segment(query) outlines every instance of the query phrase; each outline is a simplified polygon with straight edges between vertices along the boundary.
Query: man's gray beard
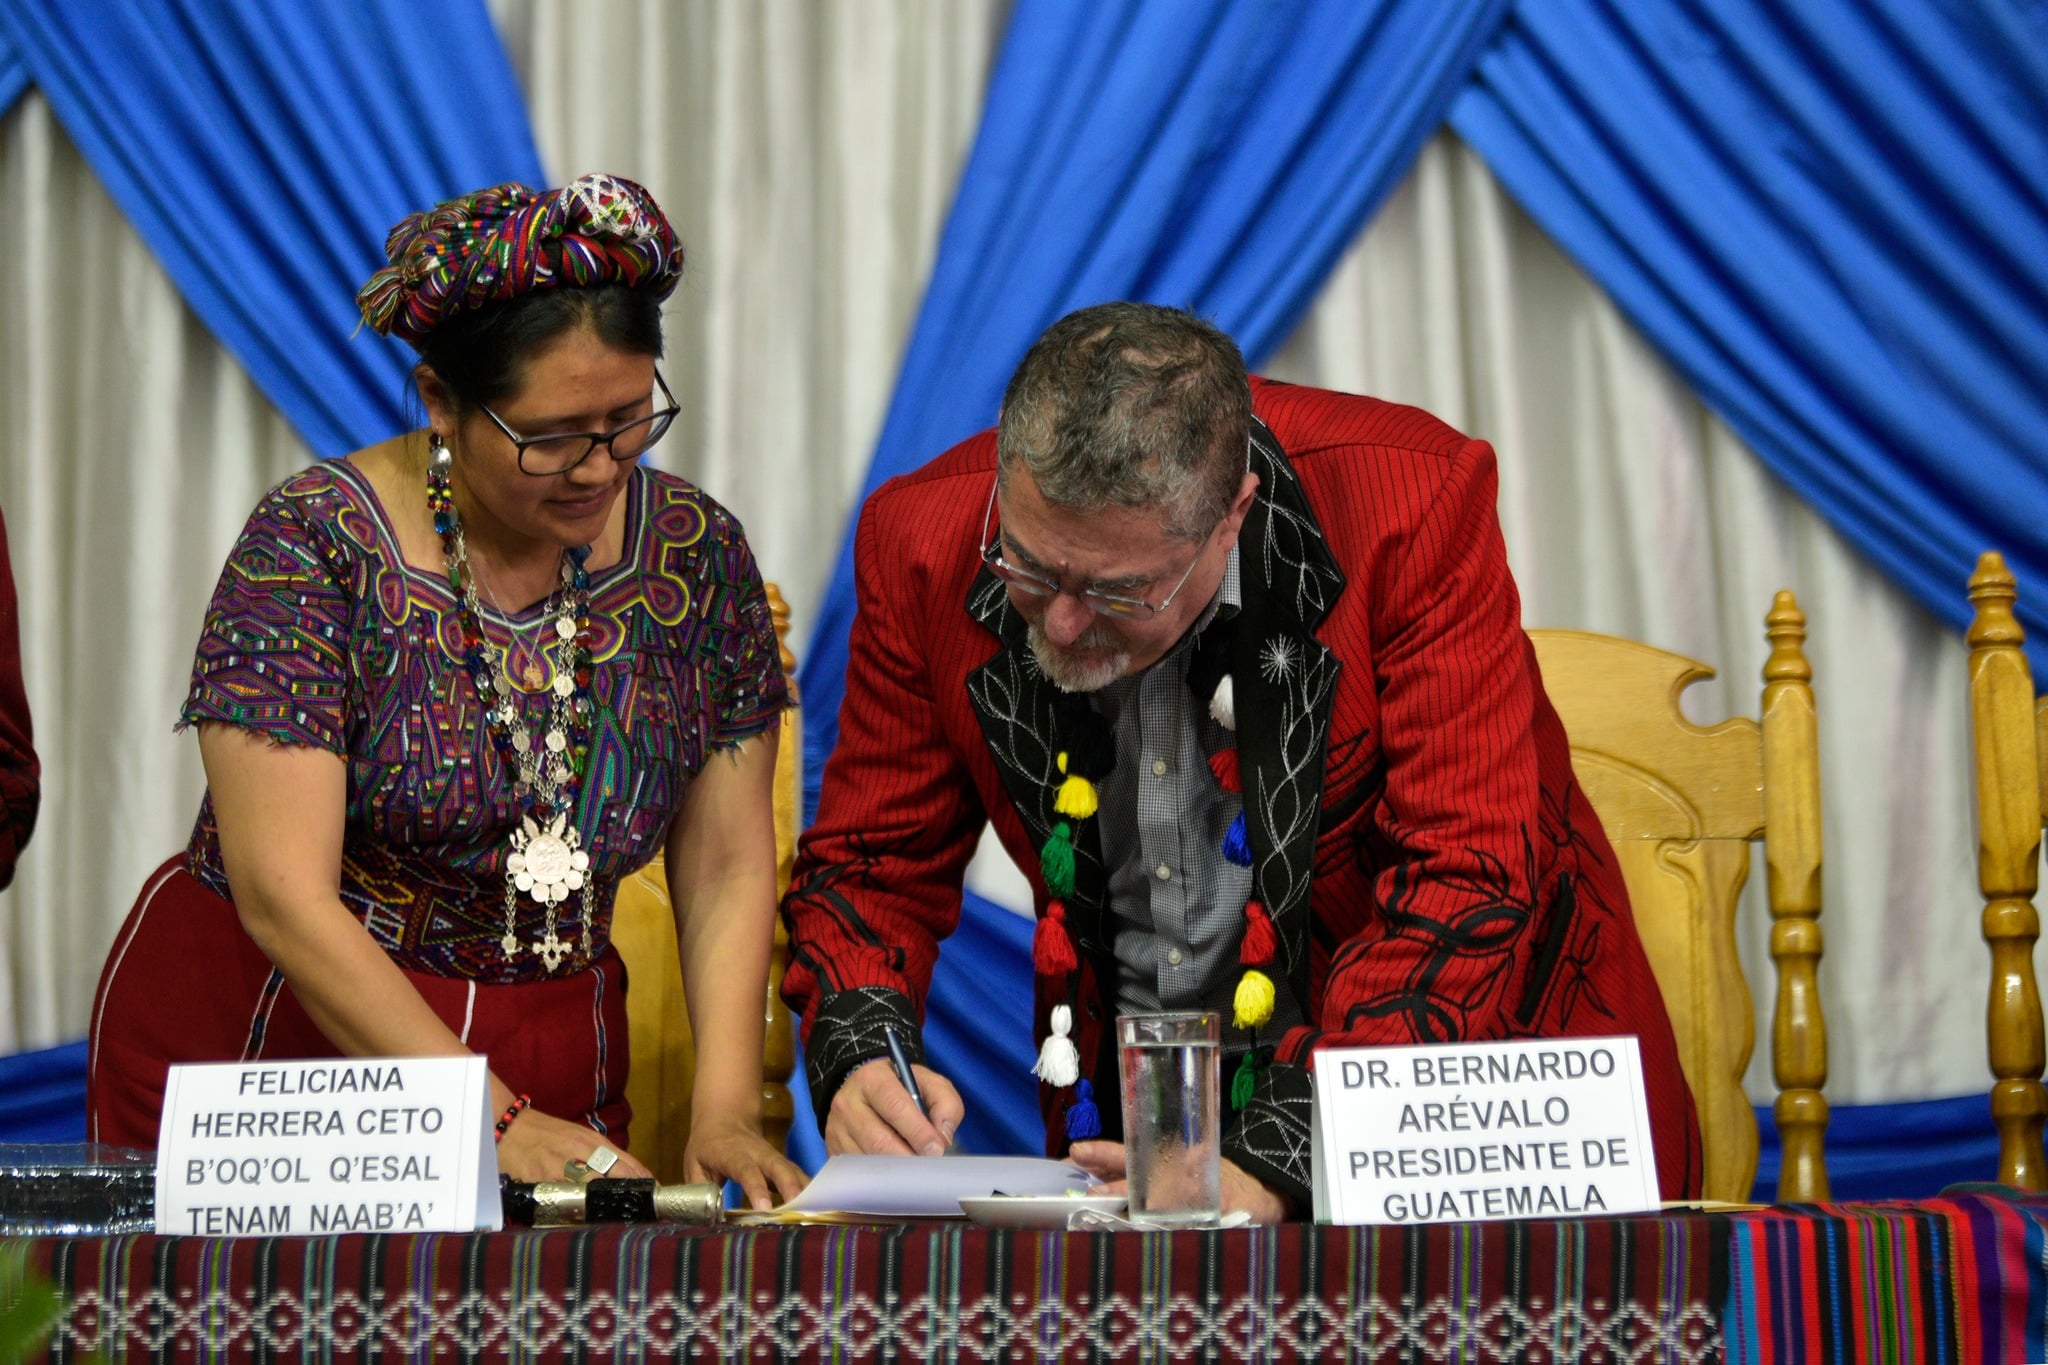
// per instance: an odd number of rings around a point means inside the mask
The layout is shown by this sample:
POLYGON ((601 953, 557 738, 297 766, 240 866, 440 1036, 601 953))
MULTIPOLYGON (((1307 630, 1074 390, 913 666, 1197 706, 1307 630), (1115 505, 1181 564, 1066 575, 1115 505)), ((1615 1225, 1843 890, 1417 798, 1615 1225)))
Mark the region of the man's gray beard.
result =
MULTIPOLYGON (((1097 691, 1124 676, 1130 664, 1131 654, 1114 638, 1104 641, 1105 646, 1117 648, 1117 652, 1098 662, 1078 662, 1061 653, 1050 641, 1040 621, 1028 624, 1027 638, 1035 659, 1042 673, 1057 687, 1069 693, 1088 693, 1097 691)), ((1094 631, 1093 627, 1076 643, 1084 646, 1094 631)))

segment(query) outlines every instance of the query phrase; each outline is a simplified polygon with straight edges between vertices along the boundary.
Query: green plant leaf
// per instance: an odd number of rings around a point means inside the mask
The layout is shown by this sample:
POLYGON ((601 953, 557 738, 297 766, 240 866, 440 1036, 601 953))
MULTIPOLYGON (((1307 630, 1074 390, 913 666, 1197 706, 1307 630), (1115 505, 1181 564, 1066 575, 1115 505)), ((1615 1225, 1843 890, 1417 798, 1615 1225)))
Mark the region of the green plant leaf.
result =
POLYGON ((42 1346, 63 1311, 62 1297, 53 1285, 39 1278, 27 1278, 17 1286, 4 1306, 0 1306, 0 1362, 19 1361, 42 1346))

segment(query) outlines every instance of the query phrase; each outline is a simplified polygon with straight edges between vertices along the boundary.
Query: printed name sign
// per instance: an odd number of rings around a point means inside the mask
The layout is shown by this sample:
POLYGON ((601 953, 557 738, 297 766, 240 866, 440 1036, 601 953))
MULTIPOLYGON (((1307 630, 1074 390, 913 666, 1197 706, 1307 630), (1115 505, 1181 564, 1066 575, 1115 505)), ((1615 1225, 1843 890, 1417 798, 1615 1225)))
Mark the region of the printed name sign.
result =
POLYGON ((1341 1224, 1476 1221, 1654 1210, 1660 1202, 1638 1046, 1633 1036, 1326 1050, 1316 1054, 1312 1152, 1316 1220, 1341 1224))
POLYGON ((487 1063, 481 1056, 212 1064, 172 1066, 167 1081, 157 1160, 155 1229, 162 1234, 214 1236, 493 1230, 503 1225, 491 1124, 487 1063))

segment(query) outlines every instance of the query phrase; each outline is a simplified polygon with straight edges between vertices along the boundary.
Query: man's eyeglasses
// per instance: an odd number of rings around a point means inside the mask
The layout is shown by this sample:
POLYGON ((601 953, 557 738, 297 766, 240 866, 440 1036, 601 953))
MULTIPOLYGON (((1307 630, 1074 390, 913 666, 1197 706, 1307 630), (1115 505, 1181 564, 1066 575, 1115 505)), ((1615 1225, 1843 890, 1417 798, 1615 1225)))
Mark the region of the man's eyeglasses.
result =
POLYGON ((1185 572, 1166 597, 1155 603, 1139 598, 1090 589, 1072 590, 1049 578, 1011 564, 1002 557, 1000 535, 991 540, 990 532, 999 478, 992 485, 982 527, 980 556, 983 563, 993 574, 1011 588, 1029 597, 1049 599, 1065 591, 1098 614, 1125 619, 1146 619, 1165 611, 1188 581, 1208 542, 1206 536, 1185 572))
POLYGON ((657 369, 654 379, 667 406, 607 433, 595 432, 571 433, 522 438, 485 404, 479 407, 516 447, 520 469, 530 476, 550 476, 564 473, 582 463, 601 444, 614 461, 635 461, 664 436, 680 409, 657 369))

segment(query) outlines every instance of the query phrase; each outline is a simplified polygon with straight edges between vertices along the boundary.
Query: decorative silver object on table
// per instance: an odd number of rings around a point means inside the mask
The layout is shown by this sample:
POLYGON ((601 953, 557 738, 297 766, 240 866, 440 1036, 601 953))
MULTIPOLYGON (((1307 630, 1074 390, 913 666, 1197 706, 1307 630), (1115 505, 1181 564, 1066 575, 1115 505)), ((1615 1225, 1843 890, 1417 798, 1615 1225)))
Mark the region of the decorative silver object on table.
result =
POLYGON ((154 1154, 126 1148, 76 1143, 72 1144, 0 1144, 0 1236, 98 1236, 151 1231, 154 1226, 155 1174, 154 1154))
POLYGON ((611 1223, 664 1223, 711 1226, 723 1223, 723 1186, 708 1183, 660 1185, 649 1179, 606 1179, 525 1182, 502 1178, 501 1195, 507 1224, 540 1228, 611 1223))

